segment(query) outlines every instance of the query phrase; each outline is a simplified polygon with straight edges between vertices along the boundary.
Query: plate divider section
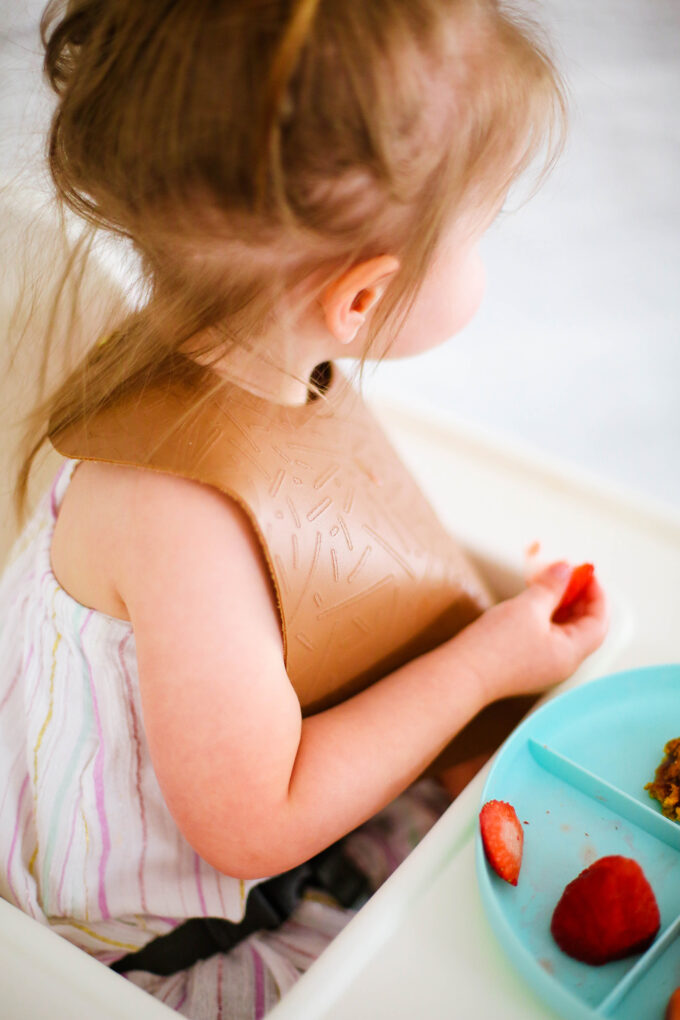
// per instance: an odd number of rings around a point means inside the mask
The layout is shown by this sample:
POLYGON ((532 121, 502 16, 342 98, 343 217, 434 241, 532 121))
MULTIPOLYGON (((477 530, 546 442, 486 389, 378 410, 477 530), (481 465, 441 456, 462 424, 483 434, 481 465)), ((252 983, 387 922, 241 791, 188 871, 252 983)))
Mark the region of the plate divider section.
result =
POLYGON ((648 806, 556 751, 530 737, 528 743, 530 752, 535 761, 544 769, 610 810, 619 815, 672 848, 680 851, 680 825, 664 817, 652 807, 648 806))
MULTIPOLYGON (((653 809, 556 751, 530 737, 528 743, 530 753, 539 766, 579 791, 676 850, 680 850, 680 825, 671 821, 653 809)), ((638 983, 680 933, 680 917, 677 917, 643 954, 596 1008, 596 1012, 603 1017, 611 1016, 631 989, 638 983)))
POLYGON ((635 964, 608 994, 595 1010, 603 1016, 610 1016, 634 985, 643 978, 645 974, 678 936, 680 932, 680 917, 677 917, 644 953, 635 964))

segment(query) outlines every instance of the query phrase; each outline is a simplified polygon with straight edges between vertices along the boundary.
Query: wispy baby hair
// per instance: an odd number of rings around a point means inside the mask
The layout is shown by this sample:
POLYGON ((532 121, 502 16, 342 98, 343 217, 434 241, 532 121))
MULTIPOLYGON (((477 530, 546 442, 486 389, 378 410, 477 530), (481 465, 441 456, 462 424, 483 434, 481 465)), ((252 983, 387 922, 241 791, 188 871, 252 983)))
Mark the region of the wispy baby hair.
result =
POLYGON ((147 296, 104 345, 96 345, 29 418, 24 459, 17 486, 17 507, 23 508, 31 463, 49 433, 92 414, 139 381, 182 371, 188 360, 177 357, 193 334, 211 337, 202 355, 218 359, 234 343, 256 348, 284 296, 312 279, 317 293, 354 262, 387 252, 397 255, 401 265, 371 319, 369 339, 396 327, 418 290, 443 231, 460 209, 490 209, 546 140, 551 153, 563 114, 562 90, 550 60, 529 23, 489 0, 52 0, 42 20, 46 74, 59 99, 49 135, 49 167, 60 200, 91 224, 131 240, 140 258, 147 296))

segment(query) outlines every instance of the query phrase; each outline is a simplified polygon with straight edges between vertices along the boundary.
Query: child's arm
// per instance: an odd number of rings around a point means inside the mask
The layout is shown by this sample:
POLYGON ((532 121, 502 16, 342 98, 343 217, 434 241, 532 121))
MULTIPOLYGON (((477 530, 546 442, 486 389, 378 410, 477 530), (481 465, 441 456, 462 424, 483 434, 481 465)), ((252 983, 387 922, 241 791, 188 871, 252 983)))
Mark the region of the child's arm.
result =
POLYGON ((145 727, 154 766, 166 800, 182 832, 199 854, 220 870, 237 877, 261 877, 286 870, 316 853, 373 815, 417 777, 451 739, 483 706, 502 695, 539 690, 568 676, 603 639, 606 628, 604 599, 595 581, 579 619, 559 627, 549 621, 568 579, 545 576, 519 596, 492 609, 454 639, 411 662, 340 705, 303 720, 297 698, 285 672, 278 614, 262 552, 243 511, 217 491, 182 479, 134 470, 130 475, 124 535, 116 582, 135 629, 145 727))

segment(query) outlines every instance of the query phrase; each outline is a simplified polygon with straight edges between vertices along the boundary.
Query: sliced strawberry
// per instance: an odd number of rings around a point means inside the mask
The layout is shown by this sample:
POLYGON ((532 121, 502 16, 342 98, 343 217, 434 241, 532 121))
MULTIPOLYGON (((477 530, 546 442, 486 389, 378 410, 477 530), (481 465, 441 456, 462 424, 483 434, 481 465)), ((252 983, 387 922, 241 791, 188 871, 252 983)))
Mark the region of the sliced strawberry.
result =
POLYGON ((571 575, 565 591, 559 604, 553 613, 552 620, 557 623, 565 622, 570 617, 570 610, 572 606, 584 592, 594 576, 594 566, 589 563, 584 563, 572 569, 571 575))
POLYGON ((680 986, 672 994, 668 1003, 665 1015, 665 1020, 680 1020, 680 986))
POLYGON ((487 859, 494 870, 502 879, 515 886, 517 885, 521 865, 524 833, 514 808, 506 802, 491 800, 484 805, 480 813, 480 824, 482 840, 487 859))
POLYGON ((660 914, 654 893, 638 863, 632 859, 615 855, 599 859, 578 875, 565 889, 552 915, 551 932, 559 947, 568 955, 583 962, 598 965, 643 951, 651 944, 660 927, 660 914))

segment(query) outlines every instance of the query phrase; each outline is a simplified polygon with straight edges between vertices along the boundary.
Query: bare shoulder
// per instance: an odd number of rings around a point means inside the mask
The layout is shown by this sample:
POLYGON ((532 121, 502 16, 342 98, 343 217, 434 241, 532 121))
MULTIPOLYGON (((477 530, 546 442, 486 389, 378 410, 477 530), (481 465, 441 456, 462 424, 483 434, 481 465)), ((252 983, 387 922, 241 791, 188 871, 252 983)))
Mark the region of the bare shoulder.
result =
POLYGON ((244 608, 255 614, 261 625, 281 641, 279 616, 271 577, 263 551, 250 519, 238 503, 213 487, 181 477, 143 469, 125 468, 115 500, 119 540, 113 579, 132 619, 148 621, 162 605, 166 613, 177 606, 186 621, 196 612, 212 615, 217 607, 230 612, 223 620, 239 619, 244 608))
POLYGON ((169 586, 178 593, 187 592, 200 585, 203 599, 219 596, 215 587, 205 588, 206 577, 196 580, 208 569, 255 598, 259 607, 268 607, 268 615, 279 631, 278 612, 266 561, 252 525, 240 506, 216 489, 188 479, 155 471, 101 462, 83 462, 78 465, 64 496, 55 527, 51 552, 53 570, 61 586, 82 604, 122 619, 131 620, 131 601, 139 608, 158 600, 160 586, 169 586))
POLYGON ((75 599, 88 607, 129 621, 127 610, 116 589, 112 571, 113 552, 119 545, 121 520, 119 510, 124 488, 126 470, 113 465, 82 461, 76 467, 62 500, 54 530, 51 547, 52 569, 60 585, 75 599))
POLYGON ((259 540, 245 511, 226 495, 210 486, 150 470, 86 463, 79 466, 66 492, 58 520, 62 534, 55 534, 54 567, 64 566, 83 587, 72 593, 91 603, 104 592, 120 600, 134 631, 144 727, 153 766, 167 805, 184 835, 201 856, 224 872, 249 877, 259 873, 249 835, 286 794, 302 728, 299 702, 286 673, 280 618, 269 570, 259 540))

